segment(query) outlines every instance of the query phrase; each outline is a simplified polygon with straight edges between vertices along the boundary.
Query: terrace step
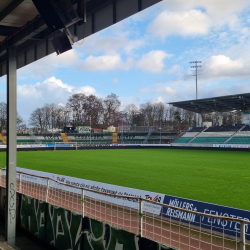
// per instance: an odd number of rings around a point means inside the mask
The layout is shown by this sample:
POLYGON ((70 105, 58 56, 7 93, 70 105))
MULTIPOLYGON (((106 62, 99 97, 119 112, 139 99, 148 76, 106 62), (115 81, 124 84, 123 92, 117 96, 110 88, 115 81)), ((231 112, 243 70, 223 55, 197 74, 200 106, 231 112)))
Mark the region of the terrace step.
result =
POLYGON ((67 134, 65 133, 60 133, 61 136, 64 143, 65 141, 65 143, 69 142, 68 139, 67 134))
POLYGON ((242 127, 232 135, 222 144, 226 144, 230 139, 236 135, 236 133, 240 132, 242 130, 247 126, 245 125, 242 127))
POLYGON ((7 139, 0 133, 0 141, 1 139, 3 143, 6 144, 7 143, 7 139))

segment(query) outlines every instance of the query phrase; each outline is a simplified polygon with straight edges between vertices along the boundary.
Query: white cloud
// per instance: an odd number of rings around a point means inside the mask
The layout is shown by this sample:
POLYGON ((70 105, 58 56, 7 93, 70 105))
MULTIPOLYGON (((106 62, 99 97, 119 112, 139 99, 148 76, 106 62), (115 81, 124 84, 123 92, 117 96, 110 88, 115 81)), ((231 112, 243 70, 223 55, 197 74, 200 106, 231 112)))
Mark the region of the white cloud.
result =
POLYGON ((167 37, 167 36, 175 34, 184 36, 203 35, 208 34, 211 24, 209 17, 204 13, 199 10, 190 10, 186 12, 173 12, 165 11, 159 14, 153 22, 148 26, 148 31, 155 36, 163 38, 167 37))
POLYGON ((234 60, 230 59, 230 57, 223 55, 219 55, 215 56, 211 56, 209 60, 205 62, 204 67, 204 75, 208 78, 212 78, 210 77, 217 78, 237 78, 241 77, 250 76, 250 73, 248 69, 249 67, 245 64, 243 60, 237 59, 239 60, 234 60))
POLYGON ((136 67, 145 71, 149 71, 153 73, 161 73, 163 70, 165 65, 164 64, 164 59, 172 57, 172 55, 160 50, 154 50, 156 51, 151 51, 148 53, 142 56, 142 58, 138 61, 136 63, 136 67))
POLYGON ((123 32, 121 29, 120 31, 115 33, 116 34, 111 34, 105 35, 105 32, 101 32, 96 34, 97 35, 90 36, 85 39, 83 45, 79 45, 75 44, 74 47, 84 52, 84 53, 88 53, 95 54, 100 52, 104 52, 108 54, 113 53, 117 53, 117 51, 122 52, 129 54, 135 50, 140 48, 145 45, 145 39, 141 38, 137 39, 129 39, 129 32, 123 32))
POLYGON ((250 3, 249 0, 237 0, 239 1, 231 0, 199 0, 200 1, 194 0, 187 0, 189 1, 177 0, 174 1, 170 0, 165 0, 160 4, 162 9, 167 9, 173 11, 185 11, 194 8, 202 8, 206 9, 206 10, 209 15, 218 17, 222 18, 227 17, 227 18, 234 14, 239 13, 245 10, 250 7, 250 3))
POLYGON ((173 95, 177 94, 177 90, 174 89, 168 86, 164 86, 164 87, 159 88, 154 92, 164 94, 173 95))
POLYGON ((114 78, 113 81, 113 83, 119 83, 120 80, 118 78, 114 78))
POLYGON ((151 99, 151 102, 154 103, 166 103, 167 101, 165 97, 159 96, 159 97, 151 99))
POLYGON ((179 65, 173 65, 170 69, 169 68, 167 72, 170 74, 173 74, 177 72, 181 71, 181 66, 179 65))
POLYGON ((232 30, 239 30, 241 27, 240 20, 241 18, 239 14, 250 9, 250 4, 249 0, 240 0, 236 1, 232 0, 198 0, 200 1, 192 0, 185 1, 181 0, 165 0, 159 4, 160 8, 158 8, 161 12, 149 26, 148 31, 155 36, 163 38, 173 34, 177 35, 186 36, 207 35, 213 29, 217 30, 226 25, 232 30))
POLYGON ((43 82, 38 82, 33 85, 29 84, 19 85, 17 87, 18 109, 22 111, 21 115, 23 115, 25 119, 29 119, 27 117, 35 108, 40 107, 47 103, 53 103, 62 105, 66 104, 68 97, 75 93, 84 93, 88 95, 91 94, 95 94, 96 90, 91 86, 87 86, 75 87, 66 83, 64 83, 59 79, 54 78, 56 77, 52 77, 47 79, 43 82))
POLYGON ((147 87, 143 88, 142 88, 138 90, 139 92, 143 93, 147 93, 151 91, 151 89, 147 87))
POLYGON ((79 55, 76 50, 71 50, 57 56, 56 53, 54 53, 35 62, 26 66, 25 66, 17 71, 19 77, 24 78, 30 77, 39 78, 39 77, 46 78, 51 75, 53 75, 57 68, 61 67, 65 68, 70 67, 75 67, 79 59, 79 55))
POLYGON ((126 58, 128 59, 124 62, 119 54, 118 54, 98 56, 90 56, 85 59, 80 67, 81 69, 91 71, 97 71, 120 70, 127 70, 135 68, 140 69, 144 71, 148 71, 154 73, 161 73, 163 70, 165 65, 164 64, 164 59, 172 57, 172 55, 160 50, 153 50, 155 51, 151 51, 148 53, 143 55, 139 60, 135 60, 132 58, 126 58))
POLYGON ((82 69, 90 71, 100 71, 115 70, 123 67, 123 63, 121 58, 119 54, 114 54, 116 55, 106 55, 94 57, 95 56, 90 56, 86 58, 81 67, 82 69))
POLYGON ((204 90, 206 89, 202 90, 202 95, 200 95, 204 98, 208 97, 212 97, 228 95, 240 94, 245 93, 249 93, 249 84, 240 83, 236 83, 229 87, 221 86, 217 86, 211 90, 208 91, 204 90))

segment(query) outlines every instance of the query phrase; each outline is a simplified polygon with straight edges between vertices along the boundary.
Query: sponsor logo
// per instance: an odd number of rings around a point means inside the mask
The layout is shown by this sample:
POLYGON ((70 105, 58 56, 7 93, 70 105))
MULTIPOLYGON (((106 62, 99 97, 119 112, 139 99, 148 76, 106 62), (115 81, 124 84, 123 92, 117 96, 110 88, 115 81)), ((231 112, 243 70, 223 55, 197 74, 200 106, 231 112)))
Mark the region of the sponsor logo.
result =
POLYGON ((154 197, 153 197, 149 195, 145 195, 145 198, 149 200, 157 202, 161 202, 161 196, 157 195, 154 197))

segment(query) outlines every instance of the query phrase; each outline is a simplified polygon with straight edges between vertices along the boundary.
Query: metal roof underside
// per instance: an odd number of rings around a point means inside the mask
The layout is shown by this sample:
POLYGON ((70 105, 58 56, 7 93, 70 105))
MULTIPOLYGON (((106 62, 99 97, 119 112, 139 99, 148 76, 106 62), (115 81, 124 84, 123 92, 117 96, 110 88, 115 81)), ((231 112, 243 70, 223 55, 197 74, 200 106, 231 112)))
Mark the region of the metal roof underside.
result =
MULTIPOLYGON (((17 67, 18 69, 42 58, 56 51, 55 50, 50 40, 52 35, 32 1, 33 0, 0 0, 0 77, 6 74, 6 50, 8 46, 17 46, 17 67)), ((110 26, 128 17, 163 0, 86 0, 86 10, 87 22, 82 24, 77 23, 69 27, 72 34, 76 35, 80 40, 110 26)), ((70 0, 76 9, 77 0, 70 0)))
POLYGON ((193 100, 178 102, 176 102, 168 103, 176 107, 195 112, 196 113, 201 113, 222 112, 230 112, 239 110, 244 111, 249 109, 250 107, 250 93, 244 93, 246 94, 241 94, 225 96, 209 98, 193 100))

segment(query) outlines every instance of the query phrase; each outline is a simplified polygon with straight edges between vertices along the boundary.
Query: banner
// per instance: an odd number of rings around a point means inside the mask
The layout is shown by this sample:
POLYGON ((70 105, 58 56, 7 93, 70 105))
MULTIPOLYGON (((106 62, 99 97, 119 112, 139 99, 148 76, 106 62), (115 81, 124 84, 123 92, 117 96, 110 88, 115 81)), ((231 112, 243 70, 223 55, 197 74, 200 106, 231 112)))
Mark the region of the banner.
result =
POLYGON ((70 144, 46 144, 46 147, 71 147, 74 145, 70 144))
POLYGON ((248 144, 213 144, 213 147, 229 148, 250 148, 250 145, 248 144))
MULTIPOLYGON (((168 195, 165 195, 164 201, 163 203, 179 208, 186 209, 192 211, 200 212, 213 215, 222 216, 233 218, 244 219, 250 222, 250 211, 229 207, 208 203, 194 200, 177 197, 168 195)), ((202 223, 202 227, 206 228, 211 229, 211 225, 213 230, 217 231, 226 233, 234 236, 240 232, 240 223, 236 223, 232 221, 224 221, 220 219, 212 219, 208 217, 201 217, 197 215, 191 213, 185 212, 180 212, 179 210, 163 207, 162 215, 169 218, 179 220, 181 219, 182 222, 190 223, 197 226, 200 226, 200 222, 202 223)), ((245 227, 246 233, 246 238, 250 240, 250 228, 247 224, 245 227)))
MULTIPOLYGON (((117 197, 111 196, 116 194, 128 196, 139 197, 163 203, 164 195, 162 194, 141 190, 124 187, 93 181, 66 176, 49 173, 21 168, 17 167, 17 171, 25 172, 25 173, 37 175, 51 178, 58 181, 66 184, 70 184, 77 187, 83 187, 89 189, 90 191, 85 191, 85 195, 90 195, 94 198, 101 199, 104 201, 112 202, 116 204, 133 208, 139 210, 139 199, 125 199, 117 197), (91 190, 101 191, 110 194, 110 196, 102 195, 95 193, 91 192, 91 190)), ((150 203, 144 202, 143 206, 143 210, 160 216, 162 206, 150 203)), ((32 182, 38 183, 40 184, 37 177, 34 177, 22 175, 22 179, 32 182)), ((81 193, 81 189, 72 190, 72 188, 67 188, 65 185, 65 190, 69 190, 72 192, 81 193)), ((56 188, 56 183, 50 182, 50 184, 56 188)), ((46 182, 43 184, 46 185, 46 182)))
MULTIPOLYGON (((157 215, 161 215, 173 219, 180 220, 183 222, 190 223, 197 226, 200 226, 200 221, 203 228, 211 229, 211 225, 213 230, 226 233, 235 236, 236 232, 240 232, 240 224, 230 221, 224 221, 220 219, 211 219, 208 217, 201 217, 192 213, 191 211, 220 216, 225 216, 225 217, 242 219, 250 221, 250 211, 204 202, 168 195, 147 191, 130 188, 114 185, 93 181, 72 177, 38 171, 21 168, 18 167, 17 170, 28 174, 32 174, 51 178, 65 184, 70 184, 76 187, 83 187, 90 190, 85 192, 85 195, 90 195, 94 198, 100 199, 120 205, 139 210, 139 199, 124 199, 111 196, 115 194, 137 197, 141 197, 150 200, 180 208, 186 209, 190 211, 190 213, 177 210, 145 202, 143 204, 143 211, 149 212, 157 215), (91 189, 111 194, 108 196, 91 192, 91 189)), ((22 179, 32 182, 38 183, 46 186, 47 182, 40 183, 39 178, 26 175, 22 175, 22 179)), ((250 228, 247 224, 245 227, 246 233, 246 239, 250 239, 250 228)), ((72 192, 81 193, 80 189, 71 190, 73 188, 64 186, 66 191, 68 189, 72 192)), ((52 181, 49 184, 56 188, 58 184, 52 181)))

